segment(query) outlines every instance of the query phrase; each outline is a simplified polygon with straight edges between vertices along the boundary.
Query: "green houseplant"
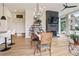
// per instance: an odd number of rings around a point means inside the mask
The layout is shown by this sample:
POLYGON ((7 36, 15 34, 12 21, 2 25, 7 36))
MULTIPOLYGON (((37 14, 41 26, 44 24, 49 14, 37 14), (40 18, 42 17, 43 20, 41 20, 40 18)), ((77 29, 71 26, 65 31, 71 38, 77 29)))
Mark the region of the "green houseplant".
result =
POLYGON ((73 39, 74 43, 79 43, 79 35, 72 34, 71 33, 70 38, 73 39))
POLYGON ((71 34, 70 36, 71 40, 72 38, 75 43, 76 41, 76 35, 75 34, 71 34))

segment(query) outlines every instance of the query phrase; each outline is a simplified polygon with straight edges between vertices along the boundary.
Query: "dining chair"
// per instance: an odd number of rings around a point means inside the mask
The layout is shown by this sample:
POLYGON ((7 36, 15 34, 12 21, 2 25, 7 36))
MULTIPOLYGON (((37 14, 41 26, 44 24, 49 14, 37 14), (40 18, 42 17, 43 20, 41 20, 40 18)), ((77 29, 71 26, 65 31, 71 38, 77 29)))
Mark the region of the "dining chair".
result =
POLYGON ((51 50, 52 38, 53 37, 52 32, 43 32, 39 35, 41 35, 41 40, 40 38, 41 43, 40 46, 41 44, 40 48, 41 52, 40 50, 40 55, 42 52, 43 47, 44 49, 49 50, 50 57, 51 55, 51 50))

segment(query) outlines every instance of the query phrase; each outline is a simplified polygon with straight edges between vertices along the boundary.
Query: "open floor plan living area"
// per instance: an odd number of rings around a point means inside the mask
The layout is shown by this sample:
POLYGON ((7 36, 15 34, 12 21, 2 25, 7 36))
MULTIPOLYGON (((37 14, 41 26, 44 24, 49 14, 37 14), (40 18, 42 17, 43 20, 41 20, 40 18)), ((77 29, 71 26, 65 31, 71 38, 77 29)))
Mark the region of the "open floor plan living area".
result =
POLYGON ((0 3, 0 56, 79 56, 79 18, 78 20, 79 16, 79 3, 0 3))

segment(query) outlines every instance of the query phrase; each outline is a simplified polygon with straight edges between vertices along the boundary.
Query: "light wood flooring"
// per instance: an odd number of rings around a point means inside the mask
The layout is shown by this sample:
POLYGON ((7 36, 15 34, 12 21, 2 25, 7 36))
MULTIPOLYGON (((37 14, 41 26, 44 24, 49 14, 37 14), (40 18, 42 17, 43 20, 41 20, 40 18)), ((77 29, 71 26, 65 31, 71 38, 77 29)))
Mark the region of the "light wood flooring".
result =
MULTIPOLYGON (((0 56, 33 56, 33 49, 30 48, 30 39, 26 39, 24 37, 16 37, 14 38, 15 45, 12 46, 12 48, 9 50, 4 52, 0 52, 0 56)), ((55 38, 55 39, 52 40, 52 51, 51 52, 52 52, 52 56, 71 56, 71 54, 69 53, 69 51, 68 51, 68 42, 65 41, 64 40, 59 40, 55 38), (56 40, 55 39, 56 39, 56 40)), ((44 51, 42 52, 42 56, 49 56, 49 54, 48 51, 44 51)), ((40 53, 36 53, 36 56, 39 56, 40 55, 40 53)))

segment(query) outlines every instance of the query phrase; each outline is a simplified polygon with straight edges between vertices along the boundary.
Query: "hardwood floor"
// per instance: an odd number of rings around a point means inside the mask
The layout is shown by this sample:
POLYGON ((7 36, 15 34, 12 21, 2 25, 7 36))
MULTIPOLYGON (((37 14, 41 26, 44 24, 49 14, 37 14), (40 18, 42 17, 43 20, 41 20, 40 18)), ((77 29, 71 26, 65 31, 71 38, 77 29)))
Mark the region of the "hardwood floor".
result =
MULTIPOLYGON (((30 48, 30 39, 26 39, 23 37, 17 37, 15 38, 14 39, 15 45, 13 45, 11 49, 7 51, 3 52, 0 52, 0 56, 33 56, 33 49, 30 48)), ((58 40, 56 38, 56 41, 54 37, 54 40, 52 42, 52 49, 51 53, 52 51, 52 56, 71 56, 71 55, 68 50, 68 43, 66 41, 58 40)), ((42 54, 42 56, 48 56, 49 55, 48 51, 43 51, 42 54)), ((36 56, 39 56, 40 54, 41 53, 36 53, 36 56)))

